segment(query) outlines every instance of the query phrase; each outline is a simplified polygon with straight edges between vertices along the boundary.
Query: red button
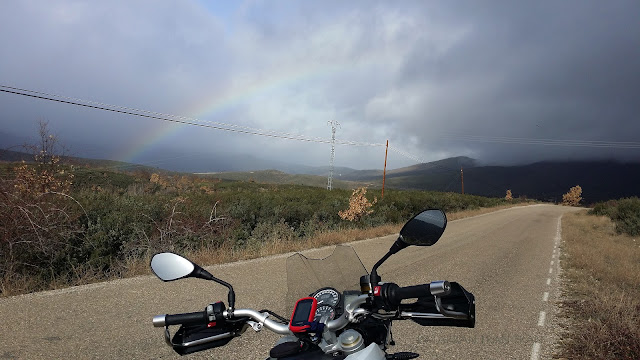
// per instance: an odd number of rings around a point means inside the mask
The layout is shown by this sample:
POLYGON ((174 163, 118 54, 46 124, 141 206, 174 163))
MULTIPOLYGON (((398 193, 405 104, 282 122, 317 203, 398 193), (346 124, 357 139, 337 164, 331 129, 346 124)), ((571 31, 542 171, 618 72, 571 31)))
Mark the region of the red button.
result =
POLYGON ((381 286, 375 286, 374 289, 374 296, 380 296, 381 288, 381 286))

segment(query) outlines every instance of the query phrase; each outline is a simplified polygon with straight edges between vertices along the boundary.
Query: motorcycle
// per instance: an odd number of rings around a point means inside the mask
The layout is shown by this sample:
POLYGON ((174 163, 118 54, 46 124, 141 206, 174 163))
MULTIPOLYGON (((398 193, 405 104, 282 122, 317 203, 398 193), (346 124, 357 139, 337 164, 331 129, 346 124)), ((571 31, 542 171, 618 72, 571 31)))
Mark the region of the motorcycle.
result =
POLYGON ((285 318, 269 310, 235 308, 235 295, 232 285, 215 277, 203 268, 176 254, 160 253, 153 256, 150 266, 155 275, 165 282, 190 277, 214 281, 228 288, 228 306, 220 301, 208 305, 203 311, 171 315, 158 315, 153 318, 153 326, 165 328, 165 341, 178 354, 183 355, 227 345, 233 339, 240 336, 250 327, 257 333, 265 328, 282 336, 271 350, 267 360, 311 360, 334 359, 356 360, 409 359, 417 358, 419 354, 411 352, 388 353, 389 346, 395 345, 391 329, 393 320, 411 320, 422 326, 449 326, 474 328, 475 324, 475 297, 456 282, 434 281, 426 284, 402 287, 392 282, 383 282, 376 269, 391 256, 409 246, 431 246, 439 240, 447 225, 446 213, 437 209, 428 209, 416 215, 403 226, 398 238, 387 253, 368 272, 351 246, 337 246, 331 255, 323 259, 309 259, 298 252, 287 259, 287 300, 289 316, 285 318), (173 325, 181 325, 172 338, 169 328, 173 325))

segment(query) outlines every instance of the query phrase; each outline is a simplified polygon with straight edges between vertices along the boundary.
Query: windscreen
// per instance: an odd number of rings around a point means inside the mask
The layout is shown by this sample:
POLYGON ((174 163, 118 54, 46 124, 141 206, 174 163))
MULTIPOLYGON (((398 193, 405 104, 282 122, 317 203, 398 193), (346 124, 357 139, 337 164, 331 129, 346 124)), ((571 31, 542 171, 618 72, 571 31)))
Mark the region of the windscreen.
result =
POLYGON ((332 287, 341 292, 348 290, 360 290, 360 277, 368 274, 364 266, 356 253, 352 247, 343 245, 338 245, 330 256, 320 259, 313 259, 297 253, 289 257, 286 262, 287 270, 287 287, 286 308, 288 313, 292 312, 294 306, 299 299, 309 296, 317 290, 326 287, 332 287))

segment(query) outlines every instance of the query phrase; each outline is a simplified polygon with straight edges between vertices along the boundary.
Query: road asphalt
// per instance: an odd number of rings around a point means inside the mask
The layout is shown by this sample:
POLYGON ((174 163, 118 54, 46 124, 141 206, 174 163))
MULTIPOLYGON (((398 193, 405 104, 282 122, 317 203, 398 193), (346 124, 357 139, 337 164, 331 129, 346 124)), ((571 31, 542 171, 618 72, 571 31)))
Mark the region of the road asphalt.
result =
MULTIPOLYGON (((514 208, 450 222, 441 241, 430 247, 410 247, 391 257, 379 270, 384 281, 392 281, 404 286, 426 283, 433 280, 457 281, 476 296, 477 323, 475 329, 422 327, 410 321, 394 322, 393 333, 396 344, 392 351, 411 351, 421 353, 421 359, 549 359, 560 334, 557 317, 557 304, 560 295, 559 262, 562 214, 577 209, 551 205, 534 205, 514 208)), ((152 327, 151 320, 154 315, 202 310, 208 303, 226 299, 226 288, 196 278, 164 283, 151 275, 133 278, 0 299, 0 359, 170 359, 179 357, 164 342, 162 329, 152 327)), ((284 315, 286 287, 285 254, 247 261, 208 267, 209 272, 235 286, 237 308, 271 309, 284 315)), ((251 329, 224 347, 188 356, 193 359, 265 359, 278 336, 266 330, 256 333, 251 329)), ((390 248, 395 235, 351 243, 368 270, 390 248)), ((331 253, 332 247, 305 251, 307 257, 322 257, 331 253)))

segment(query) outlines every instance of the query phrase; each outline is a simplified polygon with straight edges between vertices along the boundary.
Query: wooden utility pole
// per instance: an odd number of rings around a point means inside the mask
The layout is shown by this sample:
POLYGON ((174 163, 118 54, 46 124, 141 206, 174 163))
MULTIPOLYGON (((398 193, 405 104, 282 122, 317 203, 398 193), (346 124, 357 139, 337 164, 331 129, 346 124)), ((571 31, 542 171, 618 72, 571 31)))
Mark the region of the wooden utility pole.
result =
POLYGON ((464 182, 463 169, 461 166, 461 191, 462 189, 461 193, 464 194, 464 182))
POLYGON ((385 157, 383 173, 383 179, 382 188, 381 201, 384 197, 384 192, 386 173, 386 168, 388 151, 388 147, 389 141, 387 140, 386 144, 385 157))

